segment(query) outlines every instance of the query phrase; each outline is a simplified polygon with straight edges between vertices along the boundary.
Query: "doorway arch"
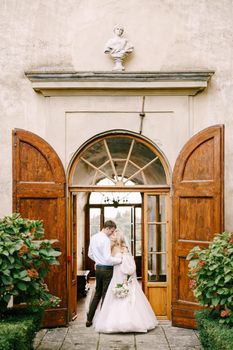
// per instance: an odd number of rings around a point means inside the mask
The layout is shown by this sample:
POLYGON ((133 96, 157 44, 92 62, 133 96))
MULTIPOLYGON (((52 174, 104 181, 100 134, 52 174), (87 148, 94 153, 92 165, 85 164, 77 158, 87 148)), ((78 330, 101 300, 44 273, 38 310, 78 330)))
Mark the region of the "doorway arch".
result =
MULTIPOLYGON (((74 182, 75 172, 78 162, 83 155, 87 150, 92 151, 96 151, 99 153, 95 155, 97 158, 101 156, 101 141, 110 140, 118 140, 123 141, 128 139, 128 145, 126 140, 123 145, 118 143, 118 147, 117 151, 123 147, 126 155, 132 156, 132 150, 135 146, 134 142, 137 140, 141 147, 137 149, 141 152, 137 156, 143 155, 143 151, 147 150, 151 154, 147 154, 153 164, 153 153, 158 159, 158 161, 163 169, 166 184, 170 187, 171 181, 171 176, 172 172, 168 161, 163 153, 158 146, 149 139, 139 134, 126 130, 121 129, 117 129, 104 132, 96 135, 91 138, 79 147, 73 155, 69 163, 67 171, 67 180, 68 188, 76 185, 74 182), (94 147, 97 146, 97 149, 94 147), (127 150, 127 146, 129 147, 127 150), (130 149, 131 145, 132 149, 130 149)), ((127 161, 127 159, 122 159, 122 161, 127 161)), ((100 180, 97 178, 96 182, 100 180)), ((112 146, 114 148, 114 142, 112 146)), ((85 184, 81 184, 82 187, 85 184)), ((108 161, 111 163, 111 160, 108 161)), ((115 146, 116 149, 116 143, 115 146)))
POLYGON ((171 258, 170 239, 170 197, 171 173, 169 165, 163 153, 152 141, 141 135, 125 130, 112 130, 95 136, 86 142, 76 151, 71 160, 68 168, 67 187, 69 199, 68 203, 68 256, 70 256, 69 288, 70 302, 69 308, 71 317, 75 317, 76 309, 77 287, 76 283, 77 265, 78 259, 78 269, 87 270, 89 266, 86 259, 90 233, 90 221, 89 217, 90 209, 88 203, 89 193, 115 194, 120 193, 140 193, 142 197, 141 212, 141 242, 142 256, 141 262, 142 276, 142 287, 158 317, 164 319, 170 319, 171 315, 171 283, 170 262, 171 258))

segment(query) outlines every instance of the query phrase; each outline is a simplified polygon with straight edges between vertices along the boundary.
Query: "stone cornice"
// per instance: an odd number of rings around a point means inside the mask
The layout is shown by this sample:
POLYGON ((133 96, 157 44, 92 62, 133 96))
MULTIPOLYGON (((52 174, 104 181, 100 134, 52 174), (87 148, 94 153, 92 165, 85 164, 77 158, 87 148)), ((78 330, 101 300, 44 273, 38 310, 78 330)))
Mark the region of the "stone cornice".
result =
POLYGON ((40 92, 45 96, 64 95, 80 93, 80 91, 92 90, 112 90, 119 91, 127 89, 133 93, 138 93, 138 90, 147 90, 148 93, 152 94, 193 95, 205 89, 207 86, 208 81, 214 73, 213 71, 159 72, 88 72, 77 72, 39 71, 25 72, 25 74, 32 83, 32 86, 35 91, 40 92))

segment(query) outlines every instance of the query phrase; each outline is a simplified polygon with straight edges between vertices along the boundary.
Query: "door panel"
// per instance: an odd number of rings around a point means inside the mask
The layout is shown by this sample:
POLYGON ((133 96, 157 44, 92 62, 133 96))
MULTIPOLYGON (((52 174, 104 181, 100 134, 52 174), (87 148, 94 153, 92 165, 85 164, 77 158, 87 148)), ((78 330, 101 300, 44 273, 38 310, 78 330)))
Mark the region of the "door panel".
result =
POLYGON ((224 129, 222 125, 218 125, 206 129, 191 138, 182 150, 176 162, 173 175, 173 261, 172 319, 173 325, 184 327, 195 328, 194 311, 200 308, 191 291, 188 286, 188 263, 186 257, 190 250, 197 245, 204 247, 213 239, 215 233, 222 231, 224 227, 223 204, 223 183, 224 179, 223 174, 223 153, 224 129))
POLYGON ((159 288, 149 287, 148 290, 148 298, 152 307, 152 308, 155 312, 156 316, 161 317, 159 318, 165 317, 163 318, 168 318, 167 312, 168 304, 167 292, 167 288, 166 286, 164 287, 160 286, 159 288))
POLYGON ((54 246, 63 253, 59 258, 60 265, 52 267, 46 281, 51 293, 61 298, 61 302, 59 307, 55 309, 45 310, 44 326, 49 327, 59 326, 67 324, 67 283, 66 260, 66 244, 65 221, 65 176, 62 164, 56 153, 49 144, 38 136, 25 130, 15 129, 13 132, 13 211, 18 212, 24 217, 35 219, 43 220, 45 231, 45 238, 50 239, 56 239, 59 241, 54 246))
POLYGON ((179 287, 179 300, 185 302, 187 301, 196 303, 195 298, 192 291, 189 287, 189 279, 187 274, 188 266, 188 262, 185 257, 180 257, 179 260, 179 269, 180 273, 179 284, 178 289, 179 287))
POLYGON ((169 203, 168 205, 169 200, 168 193, 150 193, 144 195, 144 265, 144 289, 150 303, 156 315, 160 319, 170 319, 170 308, 171 304, 170 295, 171 282, 170 281, 170 245, 168 211, 169 203))

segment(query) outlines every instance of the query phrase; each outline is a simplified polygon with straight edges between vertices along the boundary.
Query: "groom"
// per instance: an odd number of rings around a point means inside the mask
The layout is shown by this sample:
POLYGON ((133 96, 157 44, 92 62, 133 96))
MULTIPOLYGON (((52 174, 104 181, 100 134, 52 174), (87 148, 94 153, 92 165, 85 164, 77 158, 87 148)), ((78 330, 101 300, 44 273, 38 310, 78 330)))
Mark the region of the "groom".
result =
POLYGON ((96 287, 94 296, 91 302, 89 307, 89 311, 87 315, 86 327, 90 327, 96 310, 101 298, 103 303, 105 295, 113 274, 113 266, 121 263, 122 262, 121 258, 111 256, 111 246, 110 237, 114 232, 116 228, 115 222, 109 220, 104 223, 103 228, 100 232, 96 234, 91 237, 90 242, 88 253, 89 258, 90 258, 95 262, 96 266, 96 287))

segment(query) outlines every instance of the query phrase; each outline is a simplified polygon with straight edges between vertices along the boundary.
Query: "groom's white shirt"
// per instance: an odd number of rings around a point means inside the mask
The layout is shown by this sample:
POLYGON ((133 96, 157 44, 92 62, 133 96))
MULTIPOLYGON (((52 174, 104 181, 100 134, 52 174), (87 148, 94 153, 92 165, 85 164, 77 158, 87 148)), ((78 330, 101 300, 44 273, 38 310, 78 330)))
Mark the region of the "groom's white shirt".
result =
POLYGON ((90 242, 88 253, 89 258, 91 258, 98 265, 106 265, 111 266, 116 265, 121 263, 121 258, 111 256, 111 243, 109 237, 102 231, 96 234, 95 234, 91 237, 90 242))

